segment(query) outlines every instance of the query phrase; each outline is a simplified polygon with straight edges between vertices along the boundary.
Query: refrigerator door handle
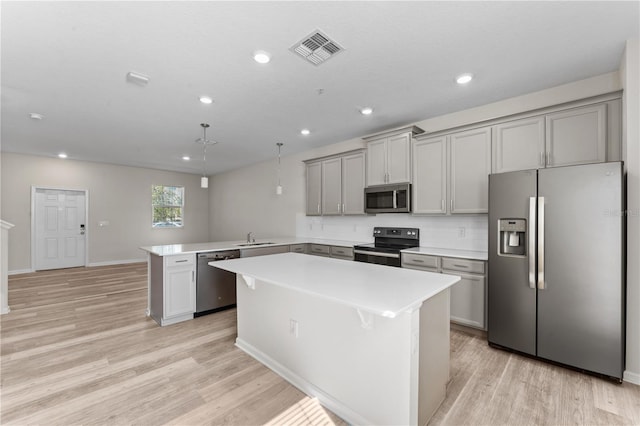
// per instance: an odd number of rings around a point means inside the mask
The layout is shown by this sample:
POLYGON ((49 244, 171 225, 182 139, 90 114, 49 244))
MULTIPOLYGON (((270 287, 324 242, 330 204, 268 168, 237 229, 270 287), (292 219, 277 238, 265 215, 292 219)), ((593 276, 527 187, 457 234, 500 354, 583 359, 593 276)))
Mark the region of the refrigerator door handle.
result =
POLYGON ((546 287, 544 273, 545 275, 544 263, 545 265, 544 240, 545 229, 544 216, 544 197, 538 197, 538 233, 537 237, 538 251, 538 273, 537 288, 540 290, 544 290, 546 287))
POLYGON ((535 234, 536 212, 536 197, 529 197, 529 205, 528 248, 529 272, 529 287, 535 290, 536 286, 535 251, 535 234))

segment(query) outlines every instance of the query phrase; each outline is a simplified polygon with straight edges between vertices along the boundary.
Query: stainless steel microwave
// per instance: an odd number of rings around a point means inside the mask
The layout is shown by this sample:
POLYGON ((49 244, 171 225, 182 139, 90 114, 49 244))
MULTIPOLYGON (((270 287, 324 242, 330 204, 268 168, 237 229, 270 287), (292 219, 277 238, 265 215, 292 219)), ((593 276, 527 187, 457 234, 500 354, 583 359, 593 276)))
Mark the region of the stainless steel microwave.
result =
POLYGON ((373 186, 365 188, 364 192, 365 198, 365 213, 407 213, 411 211, 411 204, 410 200, 411 192, 409 183, 400 184, 373 186))

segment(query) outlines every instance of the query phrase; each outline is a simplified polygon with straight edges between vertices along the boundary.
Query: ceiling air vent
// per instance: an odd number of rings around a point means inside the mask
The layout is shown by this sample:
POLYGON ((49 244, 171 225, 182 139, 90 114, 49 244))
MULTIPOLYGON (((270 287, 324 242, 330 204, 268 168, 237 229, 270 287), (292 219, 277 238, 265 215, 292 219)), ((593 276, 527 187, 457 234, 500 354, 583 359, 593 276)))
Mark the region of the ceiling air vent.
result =
POLYGON ((319 65, 336 54, 344 50, 341 46, 319 31, 317 30, 302 40, 291 47, 291 51, 299 55, 299 56, 315 65, 319 65))

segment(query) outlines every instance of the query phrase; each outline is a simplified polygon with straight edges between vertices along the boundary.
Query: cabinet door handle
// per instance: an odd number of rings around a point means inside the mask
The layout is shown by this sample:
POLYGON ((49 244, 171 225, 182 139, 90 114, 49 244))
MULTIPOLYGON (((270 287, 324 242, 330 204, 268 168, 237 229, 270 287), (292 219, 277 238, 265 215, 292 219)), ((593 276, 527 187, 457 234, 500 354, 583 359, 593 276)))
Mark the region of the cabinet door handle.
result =
POLYGON ((318 204, 317 207, 317 213, 320 214, 320 204, 318 204))
POLYGON ((344 215, 345 211, 345 205, 343 202, 342 207, 342 212, 344 215))
POLYGON ((450 201, 450 212, 453 212, 454 210, 454 202, 452 198, 450 201))
POLYGON ((452 265, 455 267, 467 269, 470 267, 466 265, 454 264, 452 265))
POLYGON ((548 166, 552 164, 552 157, 550 152, 547 152, 547 164, 546 162, 547 166, 548 166))
POLYGON ((443 199, 441 199, 441 211, 444 212, 445 212, 446 208, 445 210, 445 200, 443 199))
POLYGON ((341 213, 341 205, 339 202, 337 205, 337 209, 338 213, 341 213))
POLYGON ((540 153, 540 159, 539 164, 542 168, 543 167, 545 166, 545 153, 543 152, 540 153))
POLYGON ((181 260, 176 260, 175 263, 181 263, 188 262, 188 259, 185 259, 181 260))
POLYGON ((424 263, 424 260, 418 259, 414 259, 414 262, 419 263, 424 263))

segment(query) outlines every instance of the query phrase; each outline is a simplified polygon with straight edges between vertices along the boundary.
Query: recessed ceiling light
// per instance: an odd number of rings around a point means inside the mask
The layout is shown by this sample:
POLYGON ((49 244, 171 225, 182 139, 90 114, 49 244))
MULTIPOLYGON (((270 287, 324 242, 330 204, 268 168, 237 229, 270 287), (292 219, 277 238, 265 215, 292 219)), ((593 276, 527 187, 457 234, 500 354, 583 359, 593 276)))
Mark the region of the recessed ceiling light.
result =
POLYGON ((128 82, 129 82, 143 86, 149 83, 150 78, 148 76, 135 72, 132 71, 128 73, 127 74, 126 78, 128 82))
POLYGON ((29 116, 31 119, 36 120, 41 120, 45 117, 42 114, 38 113, 30 113, 29 116))
POLYGON ((199 100, 200 100, 201 103, 206 104, 211 104, 213 102, 212 98, 211 98, 207 96, 200 96, 199 100))
POLYGON ((310 130, 308 129, 303 129, 299 132, 303 135, 308 135, 310 134, 310 130))
POLYGON ((66 153, 60 153, 59 152, 58 157, 62 159, 66 159, 68 157, 66 153))
POLYGON ((182 160, 187 161, 191 160, 190 159, 190 157, 188 156, 184 156, 183 155, 182 160))
POLYGON ((473 79, 473 75, 468 73, 464 74, 459 75, 456 79, 456 82, 459 84, 466 84, 470 82, 473 79))
POLYGON ((360 110, 360 111, 362 115, 368 115, 372 114, 373 110, 371 107, 365 107, 360 110))
POLYGON ((255 51, 253 57, 255 61, 261 64, 265 64, 269 62, 270 62, 270 56, 267 52, 263 51, 255 51))

